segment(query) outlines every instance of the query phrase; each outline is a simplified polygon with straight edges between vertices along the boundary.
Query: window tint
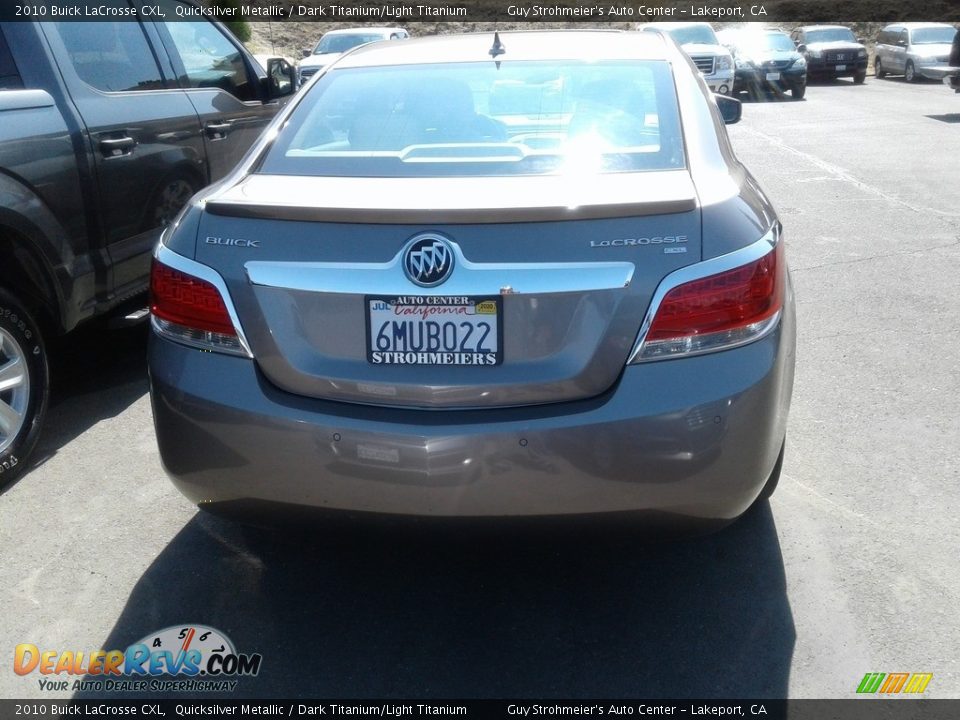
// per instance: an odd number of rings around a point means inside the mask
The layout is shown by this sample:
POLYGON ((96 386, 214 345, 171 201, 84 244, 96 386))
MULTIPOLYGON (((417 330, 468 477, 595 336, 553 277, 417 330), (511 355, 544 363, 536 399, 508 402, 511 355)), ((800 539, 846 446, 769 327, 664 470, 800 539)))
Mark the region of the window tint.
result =
POLYGON ((807 33, 807 43, 813 43, 840 42, 855 42, 856 40, 852 31, 846 28, 826 28, 828 29, 812 30, 807 33))
POLYGON ((683 168, 684 160, 675 91, 669 66, 663 62, 604 62, 507 62, 499 68, 490 62, 341 69, 327 74, 311 91, 293 114, 277 143, 271 148, 261 168, 266 173, 338 176, 458 176, 625 172, 683 168))
MULTIPOLYGON (((66 49, 71 63, 80 79, 89 85, 102 91, 113 92, 159 89, 165 87, 158 65, 139 22, 135 21, 105 22, 62 22, 55 25, 66 49)), ((119 7, 121 3, 112 3, 119 7)))
POLYGON ((951 44, 957 31, 951 27, 928 27, 915 29, 912 34, 912 43, 917 45, 922 44, 951 44))
POLYGON ((682 45, 689 44, 704 44, 713 45, 717 44, 716 36, 712 28, 708 25, 704 25, 696 23, 690 23, 688 24, 677 24, 681 26, 664 27, 663 29, 670 34, 677 43, 682 45))
MULTIPOLYGON (((196 88, 219 88, 245 101, 257 99, 256 89, 250 79, 241 51, 212 24, 206 21, 177 21, 164 24, 185 67, 185 85, 196 88)), ((172 7, 167 10, 168 15, 177 16, 172 7)))
POLYGON ((22 88, 23 84, 4 37, 0 30, 0 89, 11 89, 22 88))
POLYGON ((323 36, 314 51, 314 54, 342 53, 360 45, 383 40, 384 38, 381 33, 361 33, 350 34, 327 34, 323 36))

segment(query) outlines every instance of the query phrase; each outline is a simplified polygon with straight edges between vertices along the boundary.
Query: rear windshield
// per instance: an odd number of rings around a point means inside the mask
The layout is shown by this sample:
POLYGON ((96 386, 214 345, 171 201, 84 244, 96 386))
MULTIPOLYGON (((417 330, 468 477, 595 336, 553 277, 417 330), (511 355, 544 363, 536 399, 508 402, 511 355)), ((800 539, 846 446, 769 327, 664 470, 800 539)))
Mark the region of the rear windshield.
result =
POLYGON ((672 27, 666 30, 676 42, 682 45, 689 44, 701 44, 714 45, 718 44, 716 36, 712 28, 706 25, 692 25, 681 27, 672 27))
POLYGON ((324 35, 314 50, 314 54, 341 53, 360 45, 377 41, 384 39, 382 34, 375 33, 359 33, 355 34, 350 34, 324 35))
POLYGON ((788 52, 795 51, 795 45, 789 37, 780 33, 764 33, 744 32, 734 37, 733 43, 738 49, 747 52, 760 52, 765 51, 788 52))
POLYGON ((806 32, 805 39, 807 43, 844 42, 857 42, 852 30, 845 28, 831 28, 829 29, 811 30, 806 32))
POLYGON ((931 27, 927 28, 914 29, 911 33, 911 40, 912 44, 951 44, 957 31, 951 27, 931 27))
POLYGON ((496 63, 486 62, 341 69, 327 74, 310 90, 264 158, 258 171, 268 174, 385 177, 555 174, 573 171, 620 172, 684 168, 683 146, 671 70, 665 62, 590 62, 572 61, 496 63))

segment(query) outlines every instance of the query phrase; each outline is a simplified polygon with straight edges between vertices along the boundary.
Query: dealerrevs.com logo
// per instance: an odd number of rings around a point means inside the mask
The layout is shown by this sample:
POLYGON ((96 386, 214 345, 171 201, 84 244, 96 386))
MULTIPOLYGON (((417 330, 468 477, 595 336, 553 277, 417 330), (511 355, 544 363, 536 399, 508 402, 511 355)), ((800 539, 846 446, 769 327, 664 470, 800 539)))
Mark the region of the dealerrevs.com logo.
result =
POLYGON ((233 691, 238 683, 237 677, 256 676, 260 671, 262 656, 258 653, 238 653, 230 638, 214 628, 201 625, 182 625, 169 627, 147 636, 123 650, 99 650, 87 652, 79 650, 41 650, 36 644, 24 643, 16 645, 14 656, 14 672, 22 676, 40 675, 37 680, 41 690, 114 692, 141 691, 233 691), (83 675, 83 679, 65 677, 83 675))
POLYGON ((909 694, 920 694, 924 692, 933 677, 933 673, 899 673, 866 673, 855 691, 859 694, 880 694, 887 695, 904 693, 909 694))

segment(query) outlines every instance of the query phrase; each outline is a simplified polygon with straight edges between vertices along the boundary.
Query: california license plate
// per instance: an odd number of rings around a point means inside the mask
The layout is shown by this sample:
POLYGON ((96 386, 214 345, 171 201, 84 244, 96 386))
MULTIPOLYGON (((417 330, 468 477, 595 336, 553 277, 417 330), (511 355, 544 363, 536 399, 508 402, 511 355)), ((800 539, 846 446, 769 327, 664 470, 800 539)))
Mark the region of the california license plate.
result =
POLYGON ((841 64, 835 66, 836 71, 842 71, 846 70, 846 66, 845 64, 841 64))
POLYGON ((779 72, 767 72, 766 75, 766 81, 776 81, 780 80, 780 76, 781 76, 779 72))
POLYGON ((496 365, 502 363, 502 306, 500 297, 426 296, 365 296, 368 363, 380 365, 496 365))

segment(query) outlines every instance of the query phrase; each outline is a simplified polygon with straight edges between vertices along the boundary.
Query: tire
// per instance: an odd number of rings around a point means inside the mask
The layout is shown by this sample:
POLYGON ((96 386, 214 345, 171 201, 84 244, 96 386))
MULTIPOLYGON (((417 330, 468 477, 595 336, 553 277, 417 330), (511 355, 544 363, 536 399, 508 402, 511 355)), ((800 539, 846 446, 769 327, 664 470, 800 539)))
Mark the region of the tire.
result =
POLYGON ((785 451, 785 439, 774 467, 758 497, 756 502, 758 503, 768 499, 773 495, 778 485, 781 474, 785 451))
POLYGON ((875 77, 878 79, 883 79, 886 75, 886 71, 883 69, 881 61, 879 57, 875 57, 875 77))
POLYGON ((806 83, 801 85, 796 85, 791 88, 791 93, 793 100, 801 100, 805 97, 806 83))
POLYGON ((904 75, 906 82, 911 83, 919 82, 919 78, 916 73, 914 65, 912 61, 908 61, 905 67, 905 75, 904 75))
POLYGON ((49 397, 49 376, 48 357, 39 327, 32 317, 16 299, 0 288, 0 486, 7 485, 23 473, 27 466, 29 457, 38 440, 45 416, 49 397))
POLYGON ((864 71, 857 72, 854 76, 853 80, 855 84, 864 84, 866 79, 866 70, 862 70, 864 71))

